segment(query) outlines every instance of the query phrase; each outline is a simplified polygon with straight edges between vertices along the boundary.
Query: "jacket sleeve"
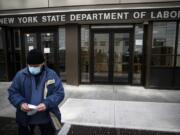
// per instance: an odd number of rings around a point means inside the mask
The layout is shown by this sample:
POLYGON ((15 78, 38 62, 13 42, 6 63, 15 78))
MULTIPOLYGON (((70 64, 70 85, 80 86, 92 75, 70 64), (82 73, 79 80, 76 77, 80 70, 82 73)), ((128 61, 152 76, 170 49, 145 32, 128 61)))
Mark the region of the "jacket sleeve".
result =
POLYGON ((54 89, 50 89, 53 91, 52 94, 48 95, 44 101, 43 102, 46 106, 47 109, 51 109, 58 106, 64 98, 64 89, 62 83, 60 79, 55 72, 54 75, 53 74, 55 80, 55 84, 53 88, 54 89))
POLYGON ((14 107, 19 108, 22 103, 27 101, 26 100, 23 96, 22 96, 20 92, 21 90, 21 84, 20 80, 21 82, 20 75, 21 74, 17 73, 13 80, 11 85, 8 89, 8 95, 9 93, 8 98, 10 102, 14 107))

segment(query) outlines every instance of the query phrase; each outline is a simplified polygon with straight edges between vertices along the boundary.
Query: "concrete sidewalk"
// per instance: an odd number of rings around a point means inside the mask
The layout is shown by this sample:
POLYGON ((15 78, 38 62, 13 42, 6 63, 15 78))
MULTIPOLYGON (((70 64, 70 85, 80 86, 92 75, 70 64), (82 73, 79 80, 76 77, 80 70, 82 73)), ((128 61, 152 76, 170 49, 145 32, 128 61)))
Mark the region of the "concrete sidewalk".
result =
POLYGON ((180 90, 168 90, 148 89, 143 88, 145 87, 139 86, 119 85, 85 85, 73 86, 64 84, 66 85, 64 85, 66 96, 66 98, 70 98, 87 99, 91 99, 110 100, 131 101, 135 101, 152 102, 163 102, 180 103, 180 90))
POLYGON ((62 114, 62 121, 63 123, 67 123, 73 125, 77 125, 93 127, 106 127, 120 129, 146 130, 151 131, 167 132, 176 133, 180 134, 180 104, 176 103, 165 103, 145 102, 117 101, 107 100, 103 100, 75 99, 69 98, 61 108, 62 114))
MULTIPOLYGON (((64 83, 65 94, 65 98, 63 102, 59 105, 61 106, 68 98, 87 99, 107 100, 126 101, 131 101, 150 102, 163 102, 176 103, 180 103, 180 91, 176 90, 163 90, 149 89, 145 89, 142 87, 135 86, 117 85, 84 85, 74 86, 68 85, 64 83)), ((9 88, 10 82, 0 82, 0 108, 1 108, 0 112, 0 116, 7 117, 15 117, 15 109, 10 105, 8 100, 7 97, 8 95, 7 90, 8 86, 9 88)))
MULTIPOLYGON (((65 94, 65 98, 64 100, 59 106, 62 110, 61 106, 66 102, 68 98, 83 99, 93 99, 101 101, 102 100, 117 102, 123 103, 126 101, 131 101, 133 105, 139 102, 141 103, 148 102, 152 102, 167 103, 176 103, 179 109, 180 97, 180 91, 176 90, 163 90, 149 89, 145 89, 142 87, 131 86, 119 85, 86 85, 74 86, 68 85, 64 83, 65 94)), ((16 127, 14 119, 15 117, 15 109, 9 102, 7 98, 8 96, 7 90, 11 83, 9 82, 0 82, 0 119, 2 124, 3 124, 0 129, 1 134, 8 135, 16 135, 17 131, 17 127, 16 127), (10 128, 8 131, 3 129, 8 129, 6 128, 10 128)), ((180 126, 179 121, 179 114, 172 116, 172 120, 177 119, 178 119, 178 123, 180 126)), ((135 114, 138 114, 138 111, 134 110, 133 110, 135 114)), ((132 107, 128 107, 129 106, 129 104, 126 109, 130 109, 132 107)), ((94 106, 96 110, 98 110, 97 106, 94 106)), ((107 124, 106 123, 106 122, 101 121, 101 123, 107 124)), ((155 115, 159 118, 156 119, 160 119, 159 115, 155 115)), ((124 111, 119 110, 121 114, 124 111)), ((64 121, 66 117, 64 115, 63 117, 64 121)), ((84 105, 84 107, 87 107, 89 105, 84 105)), ((125 122, 128 119, 124 119, 125 122)), ((84 108, 81 110, 85 110, 85 108, 84 108)), ((171 108, 169 110, 171 113, 171 108)), ((108 109, 110 108, 106 108, 106 110, 108 109)), ((70 117, 68 116, 68 118, 72 118, 70 117)))

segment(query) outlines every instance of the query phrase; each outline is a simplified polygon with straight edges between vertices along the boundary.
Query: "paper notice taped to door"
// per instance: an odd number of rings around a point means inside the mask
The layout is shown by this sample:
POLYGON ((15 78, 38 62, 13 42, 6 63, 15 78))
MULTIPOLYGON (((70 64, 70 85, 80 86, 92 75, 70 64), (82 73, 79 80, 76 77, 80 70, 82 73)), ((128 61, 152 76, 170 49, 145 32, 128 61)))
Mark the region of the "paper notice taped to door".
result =
POLYGON ((28 50, 30 51, 30 50, 34 49, 34 46, 29 46, 28 50))
POLYGON ((44 48, 44 53, 50 53, 50 48, 44 48))
POLYGON ((135 42, 136 45, 138 45, 142 46, 143 44, 143 40, 141 40, 137 39, 135 42))

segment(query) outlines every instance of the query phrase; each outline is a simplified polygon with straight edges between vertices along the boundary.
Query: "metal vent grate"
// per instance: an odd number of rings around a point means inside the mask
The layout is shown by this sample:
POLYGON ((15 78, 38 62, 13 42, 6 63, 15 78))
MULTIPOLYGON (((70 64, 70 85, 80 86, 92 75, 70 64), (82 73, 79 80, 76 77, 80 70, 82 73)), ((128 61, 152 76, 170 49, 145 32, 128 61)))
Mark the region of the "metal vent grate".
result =
POLYGON ((155 131, 140 130, 126 129, 120 129, 110 128, 94 127, 83 126, 71 125, 71 127, 67 135, 180 135, 180 133, 165 132, 155 131))

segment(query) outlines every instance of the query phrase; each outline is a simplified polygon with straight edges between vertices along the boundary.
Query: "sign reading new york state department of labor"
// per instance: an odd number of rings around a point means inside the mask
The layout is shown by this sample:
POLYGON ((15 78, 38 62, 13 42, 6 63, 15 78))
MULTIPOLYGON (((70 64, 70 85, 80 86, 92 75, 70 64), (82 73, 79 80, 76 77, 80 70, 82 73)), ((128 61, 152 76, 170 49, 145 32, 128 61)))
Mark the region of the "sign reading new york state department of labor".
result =
POLYGON ((41 14, 23 15, 5 16, 1 16, 0 19, 0 24, 3 25, 10 25, 29 24, 56 24, 75 23, 94 23, 109 22, 114 23, 114 22, 118 23, 130 21, 142 21, 161 20, 180 20, 180 9, 178 8, 174 8, 169 9, 150 9, 134 10, 136 9, 130 10, 119 10, 99 11, 77 12, 65 13, 55 13, 41 14))

